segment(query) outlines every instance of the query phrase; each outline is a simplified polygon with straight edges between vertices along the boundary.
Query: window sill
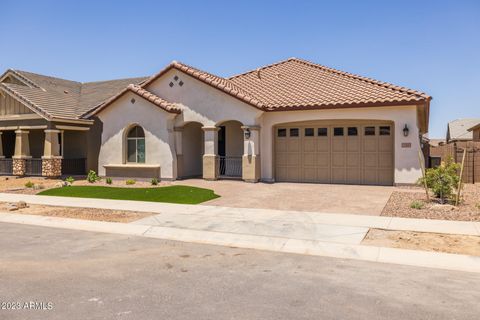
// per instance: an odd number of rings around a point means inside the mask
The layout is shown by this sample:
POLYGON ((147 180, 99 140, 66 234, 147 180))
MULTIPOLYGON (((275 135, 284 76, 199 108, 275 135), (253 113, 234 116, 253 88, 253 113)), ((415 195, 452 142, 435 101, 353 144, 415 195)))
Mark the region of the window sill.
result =
POLYGON ((160 165, 154 164, 144 164, 132 163, 129 163, 125 164, 110 164, 102 166, 105 168, 160 168, 160 165))

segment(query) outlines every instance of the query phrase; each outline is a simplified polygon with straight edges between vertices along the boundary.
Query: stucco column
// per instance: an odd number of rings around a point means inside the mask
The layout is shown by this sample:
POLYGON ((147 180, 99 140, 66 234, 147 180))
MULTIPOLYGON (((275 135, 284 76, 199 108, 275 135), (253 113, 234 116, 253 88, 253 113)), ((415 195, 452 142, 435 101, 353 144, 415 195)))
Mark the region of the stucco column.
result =
POLYGON ((0 131, 0 159, 4 159, 5 157, 3 153, 3 140, 2 136, 3 132, 0 131))
POLYGON ((61 172, 62 158, 60 155, 60 143, 58 137, 61 131, 59 130, 48 129, 44 130, 45 135, 44 146, 44 153, 42 157, 42 176, 51 177, 56 177, 61 176, 61 172))
POLYGON ((29 141, 29 136, 28 138, 29 131, 23 130, 16 130, 15 133, 16 133, 14 154, 12 158, 13 160, 13 175, 20 176, 25 175, 26 169, 26 159, 31 158, 30 154, 29 141))
POLYGON ((207 180, 216 180, 218 177, 218 132, 219 128, 214 126, 209 127, 205 126, 201 128, 204 130, 204 144, 203 167, 203 178, 207 180))
POLYGON ((174 130, 175 148, 177 160, 177 175, 175 175, 179 178, 183 177, 183 172, 184 174, 183 167, 183 137, 183 127, 175 127, 174 130))
POLYGON ((242 179, 247 182, 258 182, 260 178, 260 127, 256 126, 242 126, 244 133, 244 150, 242 160, 242 179))

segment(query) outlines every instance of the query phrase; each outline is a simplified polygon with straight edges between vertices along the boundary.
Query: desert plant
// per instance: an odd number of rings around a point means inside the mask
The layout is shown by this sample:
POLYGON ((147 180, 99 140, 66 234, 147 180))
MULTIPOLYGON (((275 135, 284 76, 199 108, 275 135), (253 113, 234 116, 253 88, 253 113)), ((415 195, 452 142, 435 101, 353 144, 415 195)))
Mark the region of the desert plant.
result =
POLYGON ((105 180, 108 185, 111 185, 112 183, 112 178, 108 177, 105 179, 105 180))
POLYGON ((444 162, 442 161, 441 165, 435 168, 430 168, 426 170, 425 177, 420 179, 421 184, 425 181, 427 186, 441 202, 443 205, 447 200, 451 199, 455 190, 458 186, 459 176, 457 172, 460 166, 459 164, 455 163, 451 157, 448 157, 444 162))
POLYGON ((137 181, 133 179, 129 179, 127 180, 126 181, 126 185, 134 185, 136 182, 137 181))
POLYGON ((28 188, 33 188, 34 187, 34 183, 30 181, 28 181, 25 183, 25 187, 28 188))
POLYGON ((101 179, 100 178, 95 171, 91 170, 90 170, 87 175, 87 181, 90 183, 94 183, 101 179))
POLYGON ((70 176, 66 178, 65 181, 71 184, 74 184, 72 183, 76 180, 71 176, 70 176))
POLYGON ((415 209, 422 209, 424 207, 424 203, 421 201, 416 200, 414 201, 410 204, 410 208, 415 209))
POLYGON ((477 210, 480 210, 480 202, 478 203, 476 203, 475 206, 477 210))
POLYGON ((152 178, 151 181, 151 185, 155 185, 154 186, 158 185, 159 181, 157 178, 152 178))

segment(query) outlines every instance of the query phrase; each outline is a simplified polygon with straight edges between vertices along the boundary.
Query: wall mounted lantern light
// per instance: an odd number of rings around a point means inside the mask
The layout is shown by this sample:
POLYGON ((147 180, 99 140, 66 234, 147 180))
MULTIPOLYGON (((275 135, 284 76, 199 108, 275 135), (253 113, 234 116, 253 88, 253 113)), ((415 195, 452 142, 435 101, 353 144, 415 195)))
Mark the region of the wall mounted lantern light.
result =
POLYGON ((251 136, 251 132, 249 128, 246 128, 244 131, 244 136, 246 140, 250 139, 251 136))
POLYGON ((403 129, 403 133, 406 138, 409 134, 409 129, 406 123, 403 129))

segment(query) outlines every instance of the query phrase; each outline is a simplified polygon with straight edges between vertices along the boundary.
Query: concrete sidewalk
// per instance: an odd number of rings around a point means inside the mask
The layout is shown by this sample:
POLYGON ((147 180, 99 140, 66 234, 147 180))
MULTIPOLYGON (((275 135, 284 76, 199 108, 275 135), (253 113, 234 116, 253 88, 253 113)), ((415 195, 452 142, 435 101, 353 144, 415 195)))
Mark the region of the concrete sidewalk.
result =
POLYGON ((103 222, 64 218, 6 213, 0 213, 0 222, 35 225, 39 226, 77 230, 111 233, 178 241, 262 250, 350 259, 434 268, 473 272, 480 272, 480 257, 442 253, 358 245, 359 244, 340 243, 333 239, 329 241, 307 240, 281 237, 253 235, 245 234, 186 229, 136 224, 128 224, 108 222, 103 222))
MULTIPOLYGON (((346 227, 357 227, 361 229, 351 229, 352 233, 365 231, 360 228, 378 228, 392 230, 441 233, 480 236, 480 222, 455 221, 405 218, 317 212, 293 211, 265 209, 237 208, 200 205, 186 205, 152 202, 76 198, 0 193, 0 201, 4 202, 15 201, 24 201, 28 203, 57 206, 92 208, 137 211, 161 214, 161 216, 154 216, 135 222, 137 224, 142 224, 181 228, 185 227, 203 229, 207 228, 211 231, 231 232, 233 230, 215 229, 216 227, 223 228, 229 223, 234 223, 236 227, 240 227, 242 223, 261 231, 263 226, 283 226, 285 232, 299 227, 311 229, 310 225, 331 225, 346 227), (214 225, 209 225, 209 221, 214 225)), ((319 240, 313 235, 305 239, 319 240)))

